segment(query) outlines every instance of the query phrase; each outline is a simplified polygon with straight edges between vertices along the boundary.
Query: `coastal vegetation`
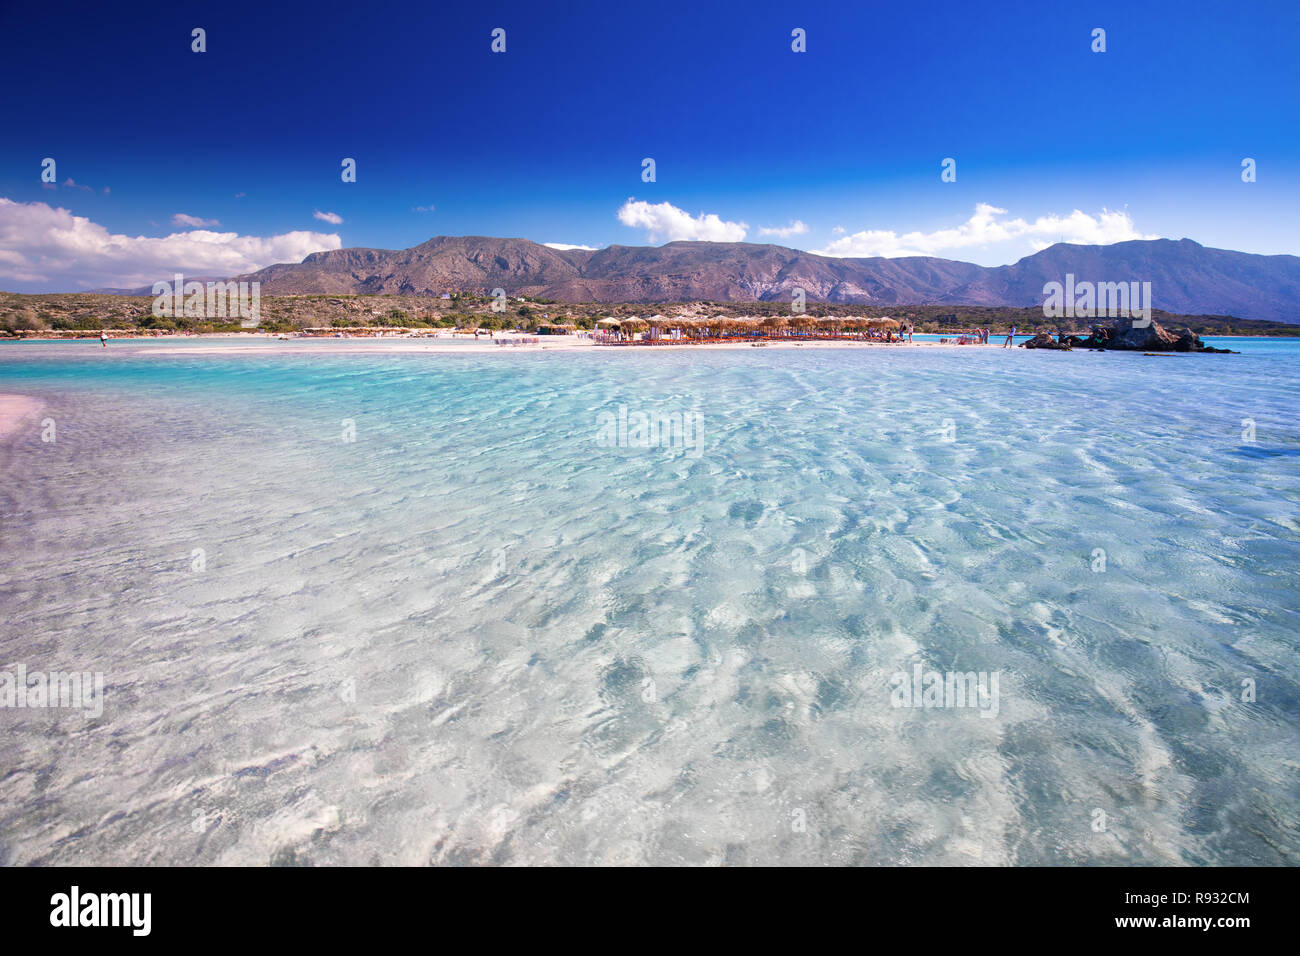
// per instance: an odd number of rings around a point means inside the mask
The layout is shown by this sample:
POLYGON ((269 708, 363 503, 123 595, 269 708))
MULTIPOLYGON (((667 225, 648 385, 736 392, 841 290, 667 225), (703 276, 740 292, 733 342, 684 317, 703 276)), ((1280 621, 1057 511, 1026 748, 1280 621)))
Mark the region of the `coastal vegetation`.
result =
MULTIPOLYGON (((787 302, 565 303, 527 297, 513 297, 505 311, 493 311, 491 296, 458 293, 445 299, 431 296, 338 294, 262 296, 259 331, 285 333, 311 328, 349 329, 402 328, 415 330, 462 328, 536 330, 539 325, 569 325, 588 330, 609 316, 619 320, 639 318, 764 320, 792 316, 787 302)), ((206 319, 152 315, 150 297, 85 293, 34 295, 0 292, 0 336, 69 335, 97 333, 102 329, 134 331, 146 334, 241 332, 238 320, 206 319)), ((1014 325, 1020 332, 1087 332, 1091 323, 1084 319, 1046 319, 1041 308, 935 305, 877 306, 808 302, 806 314, 815 319, 865 319, 892 318, 920 333, 950 333, 986 327, 1002 331, 1014 325)), ((1154 310, 1153 317, 1167 328, 1189 328, 1198 335, 1298 336, 1300 325, 1213 315, 1180 315, 1154 310)))

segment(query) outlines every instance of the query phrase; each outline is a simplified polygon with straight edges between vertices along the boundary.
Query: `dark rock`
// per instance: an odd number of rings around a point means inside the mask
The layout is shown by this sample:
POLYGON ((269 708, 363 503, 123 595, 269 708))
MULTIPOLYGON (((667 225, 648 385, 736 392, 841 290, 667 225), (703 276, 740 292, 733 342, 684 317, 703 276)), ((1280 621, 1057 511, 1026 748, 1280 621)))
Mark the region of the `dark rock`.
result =
POLYGON ((1050 334, 1046 333, 1038 333, 1031 339, 1021 344, 1021 348, 1034 349, 1065 350, 1071 350, 1072 346, 1068 341, 1058 342, 1053 340, 1050 334))
POLYGON ((1227 353, 1230 349, 1220 349, 1205 345, 1199 337, 1188 328, 1176 333, 1168 331, 1152 319, 1145 325, 1135 325, 1132 318, 1115 319, 1108 324, 1094 326, 1088 336, 1064 336, 1065 341, 1071 345, 1093 349, 1153 352, 1204 352, 1227 353))

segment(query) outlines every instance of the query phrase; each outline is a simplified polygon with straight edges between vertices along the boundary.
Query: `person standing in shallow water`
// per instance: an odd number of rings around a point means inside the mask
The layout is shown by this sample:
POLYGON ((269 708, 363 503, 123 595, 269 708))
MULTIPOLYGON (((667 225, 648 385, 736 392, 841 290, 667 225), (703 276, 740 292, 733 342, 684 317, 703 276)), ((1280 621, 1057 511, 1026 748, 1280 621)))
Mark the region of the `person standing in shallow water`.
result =
POLYGON ((102 347, 106 348, 107 341, 107 337, 106 332, 102 330, 100 338, 102 347))
POLYGON ((1004 343, 1003 348, 1009 348, 1013 346, 1013 340, 1016 333, 1016 327, 1011 327, 1004 343))

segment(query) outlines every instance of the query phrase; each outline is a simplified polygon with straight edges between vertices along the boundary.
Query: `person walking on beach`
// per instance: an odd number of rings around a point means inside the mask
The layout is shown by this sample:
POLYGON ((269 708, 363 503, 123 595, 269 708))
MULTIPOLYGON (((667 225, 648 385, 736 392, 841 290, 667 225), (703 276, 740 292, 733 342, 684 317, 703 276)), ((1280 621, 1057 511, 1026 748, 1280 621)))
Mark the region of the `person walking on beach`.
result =
POLYGON ((107 342, 107 338, 106 331, 102 330, 100 338, 102 347, 106 348, 107 342))
POLYGON ((1004 343, 1003 348, 1009 348, 1013 347, 1013 340, 1016 333, 1016 327, 1011 327, 1004 343))
POLYGON ((908 331, 908 335, 907 339, 908 343, 912 343, 914 330, 914 325, 909 325, 908 331))

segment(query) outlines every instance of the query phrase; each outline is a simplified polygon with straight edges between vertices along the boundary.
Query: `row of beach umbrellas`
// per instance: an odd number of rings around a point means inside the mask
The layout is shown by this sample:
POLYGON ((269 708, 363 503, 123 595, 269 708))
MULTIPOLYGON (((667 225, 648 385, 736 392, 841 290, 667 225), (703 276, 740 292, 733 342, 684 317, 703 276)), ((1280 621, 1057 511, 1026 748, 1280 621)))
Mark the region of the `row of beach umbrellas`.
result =
POLYGON ((729 318, 668 319, 664 318, 642 319, 636 318, 620 320, 609 318, 598 321, 598 327, 615 328, 622 332, 643 332, 652 329, 666 330, 679 329, 686 333, 746 333, 773 334, 788 330, 799 332, 827 332, 835 334, 873 330, 897 330, 901 324, 896 319, 859 317, 839 318, 821 318, 803 315, 769 317, 761 319, 729 318))

